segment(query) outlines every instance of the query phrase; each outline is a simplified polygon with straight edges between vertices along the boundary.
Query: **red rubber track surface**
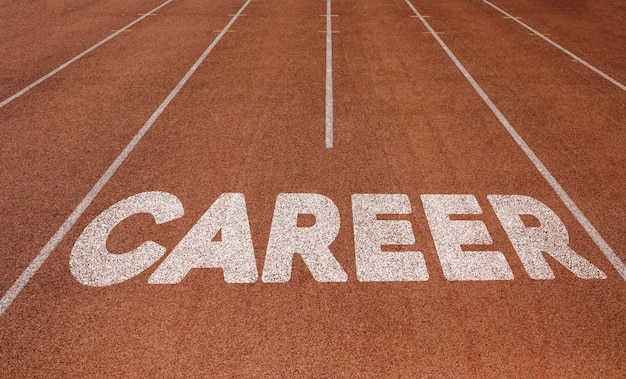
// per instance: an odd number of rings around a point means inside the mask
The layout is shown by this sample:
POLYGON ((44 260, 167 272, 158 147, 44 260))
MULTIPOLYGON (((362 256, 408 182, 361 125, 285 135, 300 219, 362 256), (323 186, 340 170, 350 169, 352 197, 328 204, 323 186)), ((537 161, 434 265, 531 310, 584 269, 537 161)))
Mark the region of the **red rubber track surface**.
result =
MULTIPOLYGON (((0 377, 620 377, 626 370, 626 283, 426 29, 403 0, 332 1, 334 103, 334 148, 324 147, 325 57, 325 1, 255 0, 232 26, 48 259, 0 319, 0 377), (82 285, 69 272, 70 249, 86 226, 113 203, 144 191, 167 191, 177 196, 185 207, 184 217, 158 226, 148 215, 135 215, 116 226, 106 245, 113 253, 124 253, 151 239, 171 251, 221 193, 244 192, 259 273, 263 266, 276 198, 279 193, 320 193, 332 199, 341 213, 341 229, 330 249, 348 275, 347 283, 318 283, 297 255, 289 283, 226 284, 221 269, 194 269, 177 285, 151 285, 146 282, 159 263, 125 283, 99 288, 82 285), (356 278, 351 197, 352 193, 408 194, 413 213, 399 218, 411 221, 417 242, 403 250, 423 251, 430 278, 423 282, 360 283, 356 278), (474 194, 484 212, 476 218, 488 227, 494 244, 474 248, 503 252, 516 278, 510 281, 448 282, 443 274, 420 199, 421 194, 474 194), (523 194, 543 202, 561 218, 569 233, 571 247, 607 274, 607 280, 581 280, 548 256, 556 280, 531 280, 487 199, 490 194, 523 194)), ((238 1, 176 0, 0 110, 0 289, 5 293, 103 173, 244 2, 238 1)), ((626 260, 626 93, 479 0, 413 1, 413 3, 495 103, 622 260, 626 260)), ((53 1, 38 5, 10 2, 0 5, 0 19, 7 36, 0 43, 0 99, 4 99, 156 6, 156 1, 53 1)), ((621 2, 510 0, 495 3, 619 81, 626 82, 626 9, 621 2)))

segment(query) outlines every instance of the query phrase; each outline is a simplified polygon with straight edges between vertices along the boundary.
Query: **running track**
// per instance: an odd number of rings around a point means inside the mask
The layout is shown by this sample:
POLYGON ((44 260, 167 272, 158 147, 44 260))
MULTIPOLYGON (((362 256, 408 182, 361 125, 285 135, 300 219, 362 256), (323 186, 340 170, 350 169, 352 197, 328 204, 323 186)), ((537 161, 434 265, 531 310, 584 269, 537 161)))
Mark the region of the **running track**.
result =
MULTIPOLYGON (((0 152, 0 290, 0 372, 2 377, 260 377, 546 377, 618 377, 626 371, 626 152, 626 7, 620 2, 473 0, 252 1, 56 0, 0 3, 0 102, 0 152), (82 240, 94 241, 87 231, 97 217, 119 201, 150 191, 173 194, 184 210, 158 226, 148 213, 131 214, 105 235, 108 252, 122 256, 147 241, 155 241, 168 252, 136 275, 112 285, 89 286, 84 278, 106 276, 95 262, 84 277, 69 265, 82 240), (150 284, 152 274, 175 252, 188 254, 191 248, 176 247, 222 194, 243 194, 253 249, 235 237, 247 234, 223 221, 224 231, 190 243, 223 244, 253 252, 256 271, 235 270, 235 274, 254 283, 228 284, 221 269, 192 268, 179 284, 150 284), (533 278, 519 250, 554 239, 559 227, 536 218, 554 214, 567 232, 569 249, 585 261, 577 275, 548 253, 543 255, 555 279, 533 278), (289 233, 323 227, 329 253, 294 255, 290 276, 271 271, 270 254, 289 250, 289 233), (511 236, 491 195, 519 195, 545 206, 544 211, 522 218, 527 229, 540 228, 534 239, 511 236), (465 252, 484 251, 505 262, 492 271, 479 265, 452 281, 440 254, 455 241, 465 252), (378 283, 359 278, 355 252, 363 241, 379 245, 386 254, 400 257, 393 269, 378 271, 378 283), (368 230, 354 217, 365 209, 358 194, 407 195, 379 197, 368 230), (443 194, 466 196, 454 215, 438 220, 433 215, 444 201, 443 194), (20 91, 114 33, 113 37, 26 92, 20 91), (478 228, 452 234, 446 227, 461 219, 478 228), (298 201, 276 205, 282 194, 301 194, 298 201), (375 224, 394 229, 376 238, 375 224), (312 198, 326 201, 325 205, 302 205, 312 198), (402 281, 395 276, 401 266, 408 270, 402 281), (339 268, 321 260, 331 254, 339 268)), ((304 249, 324 243, 310 240, 294 249, 304 249)))

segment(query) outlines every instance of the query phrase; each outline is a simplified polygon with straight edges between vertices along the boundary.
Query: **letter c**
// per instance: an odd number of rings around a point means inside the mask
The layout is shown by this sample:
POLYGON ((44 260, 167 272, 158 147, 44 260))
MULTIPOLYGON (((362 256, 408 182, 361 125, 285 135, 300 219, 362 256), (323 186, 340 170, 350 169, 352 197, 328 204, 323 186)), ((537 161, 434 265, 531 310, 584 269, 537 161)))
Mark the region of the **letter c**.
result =
POLYGON ((85 285, 99 287, 121 283, 136 276, 153 264, 166 253, 166 248, 152 241, 147 241, 135 249, 123 254, 111 254, 106 247, 106 242, 111 231, 123 220, 133 215, 141 213, 150 213, 158 225, 184 216, 184 211, 181 201, 175 196, 166 192, 153 191, 140 193, 127 198, 118 202, 107 209, 98 216, 85 228, 72 249, 69 263, 71 272, 77 281, 85 285))

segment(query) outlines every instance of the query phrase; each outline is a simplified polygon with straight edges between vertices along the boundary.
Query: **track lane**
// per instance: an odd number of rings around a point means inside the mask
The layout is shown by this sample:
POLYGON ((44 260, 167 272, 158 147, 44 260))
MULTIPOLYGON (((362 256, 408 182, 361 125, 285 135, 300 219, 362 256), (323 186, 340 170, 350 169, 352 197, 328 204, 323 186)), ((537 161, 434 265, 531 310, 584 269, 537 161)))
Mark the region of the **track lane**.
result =
POLYGON ((164 2, 153 0, 115 1, 100 2, 56 0, 52 2, 35 2, 29 3, 7 2, 0 6, 0 33, 4 36, 0 42, 0 54, 3 58, 0 62, 0 101, 3 101, 75 56, 139 17, 137 13, 146 13, 164 2))
POLYGON ((0 123, 4 126, 0 148, 0 192, 0 210, 4 216, 0 222, 3 230, 0 240, 6 248, 0 252, 2 262, 0 285, 4 293, 54 233, 154 110, 158 106, 215 36, 214 30, 223 27, 230 18, 227 14, 238 10, 237 5, 229 1, 220 1, 206 8, 187 2, 164 9, 159 16, 152 17, 134 30, 79 61, 40 86, 26 97, 19 99, 0 111, 0 123))
POLYGON ((517 17, 523 17, 519 20, 544 33, 550 34, 549 38, 578 54, 584 54, 588 61, 623 84, 626 84, 626 64, 623 58, 623 47, 626 43, 626 28, 623 21, 626 17, 626 8, 620 1, 591 2, 573 1, 549 1, 527 0, 523 1, 500 1, 496 6, 517 17))
POLYGON ((333 3, 338 33, 335 40, 336 141, 331 151, 324 148, 324 40, 321 2, 290 4, 260 0, 250 6, 250 16, 227 37, 142 142, 13 307, 3 317, 2 339, 10 359, 25 364, 15 370, 46 370, 51 373, 102 376, 104 366, 123 376, 162 376, 183 371, 188 375, 227 372, 241 375, 314 376, 347 374, 479 376, 499 369, 506 374, 582 374, 620 372, 622 324, 613 322, 624 313, 622 283, 603 257, 437 45, 409 17, 403 2, 333 3), (172 191, 185 205, 185 217, 157 227, 148 218, 131 218, 113 232, 108 248, 121 253, 150 238, 171 250, 220 193, 241 190, 246 196, 258 268, 262 269, 275 198, 279 192, 314 192, 328 195, 339 207, 343 225, 331 249, 349 276, 348 283, 317 284, 300 260, 296 260, 291 282, 283 284, 226 285, 219 270, 193 270, 182 283, 170 286, 147 285, 151 269, 126 283, 97 290, 78 284, 68 271, 69 250, 84 227, 100 212, 123 197, 149 190, 172 191), (423 283, 357 283, 351 227, 350 194, 367 193, 408 193, 414 210, 410 219, 418 242, 410 248, 424 252, 431 279, 423 283), (418 196, 427 193, 468 193, 476 195, 495 244, 484 248, 503 251, 516 277, 512 282, 449 282, 444 279, 418 196), (570 233, 572 247, 610 275, 607 281, 584 281, 554 263, 556 281, 530 281, 485 198, 490 193, 528 194, 546 203, 562 218, 570 233))
POLYGON ((626 118, 626 96, 621 90, 552 47, 509 20, 502 18, 487 5, 454 0, 435 4, 414 2, 422 11, 432 15, 428 22, 447 33, 443 38, 491 98, 548 168, 620 258, 626 260, 626 240, 623 235, 626 215, 623 211, 626 194, 621 183, 626 175, 626 157, 622 152, 626 137, 621 126, 626 118))

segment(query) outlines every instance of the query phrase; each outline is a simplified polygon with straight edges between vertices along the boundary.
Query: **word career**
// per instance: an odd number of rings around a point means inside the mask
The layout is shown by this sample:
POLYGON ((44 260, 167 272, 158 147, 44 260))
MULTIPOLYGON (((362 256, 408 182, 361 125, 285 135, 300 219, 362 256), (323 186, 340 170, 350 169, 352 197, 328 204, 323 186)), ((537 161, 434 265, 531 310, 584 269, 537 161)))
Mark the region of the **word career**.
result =
MULTIPOLYGON (((223 193, 209 208, 149 277, 150 284, 178 284, 192 268, 222 268, 226 283, 252 283, 257 281, 258 274, 245 199, 243 193, 223 193), (220 231, 221 240, 213 240, 220 231)), ((332 200, 323 195, 311 193, 282 193, 277 195, 262 274, 262 282, 269 283, 289 282, 291 275, 293 255, 299 253, 315 280, 322 282, 346 282, 348 277, 329 247, 338 234, 340 226, 339 210, 332 200), (313 215, 316 221, 310 226, 298 226, 298 215, 313 215)), ((150 213, 158 225, 184 216, 183 206, 177 196, 164 192, 144 192, 124 199, 104 211, 87 226, 77 240, 70 254, 70 271, 77 281, 88 286, 108 286, 126 281, 141 273, 164 256, 166 248, 152 241, 145 242, 134 250, 121 254, 113 254, 106 249, 108 235, 122 220, 139 213, 150 213)), ((399 281, 426 281, 429 277, 423 253, 417 251, 383 252, 382 245, 410 245, 416 242, 410 221, 381 219, 377 215, 406 215, 412 213, 409 198, 406 194, 353 194, 352 205, 356 275, 358 280, 364 282, 399 281)), ((462 245, 494 243, 486 226, 481 220, 460 220, 457 215, 475 215, 483 213, 476 198, 467 194, 429 194, 420 196, 444 275, 450 281, 489 280, 512 280, 513 273, 503 253, 496 251, 462 251, 462 245)), ((605 273, 570 248, 568 232, 556 213, 540 201, 524 195, 487 195, 488 200, 529 276, 533 279, 554 279, 554 274, 542 254, 549 255, 579 278, 588 279, 606 279, 605 273), (534 218, 533 226, 527 226, 523 220, 528 214, 534 218)))

